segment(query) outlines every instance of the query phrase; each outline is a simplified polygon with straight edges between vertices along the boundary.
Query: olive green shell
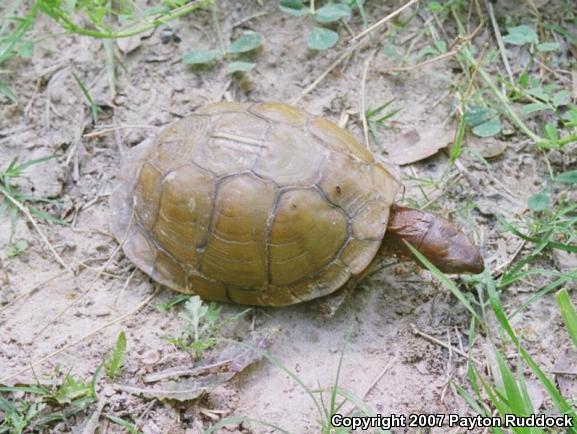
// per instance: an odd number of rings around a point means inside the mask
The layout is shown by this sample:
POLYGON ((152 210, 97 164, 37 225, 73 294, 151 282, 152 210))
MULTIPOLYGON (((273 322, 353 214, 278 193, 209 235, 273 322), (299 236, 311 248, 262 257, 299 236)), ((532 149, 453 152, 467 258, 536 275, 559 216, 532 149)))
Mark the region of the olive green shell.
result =
POLYGON ((121 183, 111 196, 112 231, 121 244, 127 257, 155 280, 177 291, 197 294, 205 299, 255 305, 289 305, 329 294, 366 269, 377 253, 386 229, 390 208, 398 188, 395 177, 348 132, 331 122, 288 105, 277 103, 234 103, 224 102, 201 107, 189 116, 170 125, 152 141, 132 151, 121 171, 121 183))

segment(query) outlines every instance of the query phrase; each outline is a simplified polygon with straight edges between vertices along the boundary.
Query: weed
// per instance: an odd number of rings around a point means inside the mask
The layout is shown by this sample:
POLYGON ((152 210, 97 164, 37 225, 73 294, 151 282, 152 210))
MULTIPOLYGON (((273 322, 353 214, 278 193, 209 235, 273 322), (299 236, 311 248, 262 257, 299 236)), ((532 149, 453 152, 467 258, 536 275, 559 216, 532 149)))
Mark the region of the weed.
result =
POLYGON ((198 295, 189 298, 184 305, 183 311, 179 315, 182 326, 181 337, 167 337, 168 341, 176 346, 180 350, 189 352, 194 359, 200 359, 204 351, 215 346, 218 341, 218 333, 223 327, 247 313, 251 309, 247 309, 223 321, 220 317, 222 308, 215 303, 205 304, 198 295))
POLYGON ((336 3, 328 3, 317 9, 314 0, 310 1, 309 7, 306 7, 301 0, 281 0, 279 6, 282 11, 290 15, 297 17, 310 16, 313 22, 312 28, 308 36, 307 41, 308 48, 312 50, 323 51, 331 48, 336 45, 339 39, 339 34, 327 26, 333 26, 341 20, 349 20, 352 16, 354 9, 357 9, 363 18, 366 26, 366 14, 364 8, 364 0, 355 0, 343 1, 336 3))
POLYGON ((125 334, 123 331, 119 333, 116 344, 112 352, 109 356, 104 363, 104 367, 108 378, 112 380, 117 377, 119 373, 122 366, 122 361, 124 354, 126 350, 126 339, 125 334))
MULTIPOLYGON (((59 421, 65 421, 74 415, 86 409, 96 402, 95 383, 98 373, 98 369, 92 380, 87 382, 73 377, 70 373, 66 374, 60 384, 52 387, 38 385, 34 386, 0 386, 0 409, 4 414, 0 422, 0 433, 19 434, 25 432, 48 430, 50 426, 59 421)), ((60 376, 55 372, 56 377, 60 376)))
POLYGON ((93 123, 96 124, 98 120, 98 113, 100 112, 100 108, 95 102, 89 90, 86 86, 78 77, 74 72, 73 77, 80 88, 90 108, 91 115, 93 120, 93 123))
POLYGON ((367 120, 367 125, 373 139, 382 150, 383 148, 382 141, 380 140, 380 136, 378 132, 378 128, 387 128, 386 122, 393 117, 402 110, 400 109, 391 110, 384 112, 385 108, 386 110, 395 100, 389 100, 378 106, 374 108, 370 108, 366 111, 365 115, 367 120))
POLYGON ((219 48, 201 49, 192 50, 185 53, 182 57, 182 64, 197 66, 210 64, 217 61, 227 61, 227 73, 247 72, 253 69, 257 64, 244 60, 240 56, 253 51, 260 47, 263 42, 263 38, 259 33, 252 31, 248 31, 238 38, 226 46, 222 40, 216 2, 211 6, 213 24, 219 43, 219 48))

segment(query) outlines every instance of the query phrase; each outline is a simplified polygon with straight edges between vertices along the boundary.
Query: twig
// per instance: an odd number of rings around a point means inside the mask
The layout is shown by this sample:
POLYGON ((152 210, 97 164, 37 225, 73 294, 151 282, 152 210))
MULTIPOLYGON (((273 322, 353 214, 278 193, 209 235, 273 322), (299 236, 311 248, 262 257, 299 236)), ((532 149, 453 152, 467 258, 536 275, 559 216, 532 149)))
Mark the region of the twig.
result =
POLYGON ((398 15, 411 6, 420 0, 411 0, 403 6, 398 9, 390 14, 386 16, 360 33, 352 38, 351 41, 357 40, 370 33, 390 20, 398 15))
POLYGON ((0 379, 0 383, 4 383, 13 378, 36 367, 55 356, 88 339, 99 333, 101 331, 115 324, 122 322, 139 311, 149 303, 156 295, 160 287, 156 287, 154 291, 133 310, 97 328, 83 336, 58 349, 36 361, 30 363, 30 365, 14 373, 0 379))
POLYGON ((412 333, 418 336, 422 337, 431 342, 447 349, 454 352, 467 359, 469 359, 481 366, 484 364, 478 360, 464 352, 450 345, 445 343, 434 337, 425 333, 420 330, 413 324, 411 324, 411 329, 412 333))
POLYGON ((117 126, 103 129, 89 133, 83 135, 82 137, 87 138, 97 137, 108 133, 113 132, 124 129, 140 128, 143 129, 158 129, 158 127, 151 125, 121 125, 117 126))
POLYGON ((499 50, 501 55, 504 66, 509 77, 510 82, 514 85, 514 80, 512 72, 509 64, 504 45, 502 39, 501 33, 497 22, 495 18, 493 6, 491 1, 485 1, 486 6, 488 9, 490 18, 499 50))

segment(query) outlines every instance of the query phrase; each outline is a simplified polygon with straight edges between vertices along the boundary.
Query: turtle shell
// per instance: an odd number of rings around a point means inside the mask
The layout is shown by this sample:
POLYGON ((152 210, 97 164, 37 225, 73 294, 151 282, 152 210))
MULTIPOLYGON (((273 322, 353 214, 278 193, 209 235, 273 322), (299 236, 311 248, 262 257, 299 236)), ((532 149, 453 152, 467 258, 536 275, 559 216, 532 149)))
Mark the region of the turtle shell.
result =
POLYGON ((128 258, 156 281, 177 291, 197 294, 205 299, 255 305, 289 305, 329 294, 366 269, 376 255, 386 230, 390 208, 399 186, 391 172, 348 132, 329 121, 285 104, 222 102, 201 107, 192 114, 168 126, 154 139, 132 150, 120 173, 121 182, 111 196, 112 230, 128 258))

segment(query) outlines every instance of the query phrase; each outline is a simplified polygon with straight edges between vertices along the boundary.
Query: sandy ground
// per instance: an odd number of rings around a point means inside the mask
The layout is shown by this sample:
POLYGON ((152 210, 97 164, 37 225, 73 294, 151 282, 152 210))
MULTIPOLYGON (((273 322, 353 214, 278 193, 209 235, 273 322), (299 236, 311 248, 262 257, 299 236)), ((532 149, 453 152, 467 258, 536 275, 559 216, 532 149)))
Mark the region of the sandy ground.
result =
MULTIPOLYGON (((262 7, 251 1, 222 2, 221 24, 225 41, 237 36, 245 29, 256 30, 266 37, 264 46, 254 57, 258 68, 241 78, 228 76, 222 65, 194 70, 178 62, 183 52, 196 45, 215 45, 208 12, 195 13, 172 25, 181 42, 161 43, 160 29, 147 35, 133 52, 122 56, 117 70, 118 94, 111 105, 101 42, 85 38, 67 37, 42 41, 31 59, 12 62, 10 68, 19 72, 10 82, 22 102, 17 106, 0 97, 0 168, 16 157, 21 161, 56 154, 58 158, 30 168, 18 184, 23 191, 55 200, 41 208, 69 222, 68 226, 40 223, 38 227, 72 273, 63 268, 25 216, 18 217, 14 240, 26 240, 30 247, 14 258, 6 255, 10 234, 10 219, 0 218, 0 375, 7 384, 49 382, 55 369, 88 379, 112 348, 120 330, 126 331, 128 346, 125 366, 117 384, 142 385, 143 374, 173 367, 192 366, 189 358, 166 341, 165 336, 179 334, 178 308, 164 313, 153 307, 174 297, 170 291, 158 288, 120 253, 108 227, 110 213, 107 202, 124 152, 199 105, 221 99, 249 101, 276 100, 290 103, 346 49, 343 43, 325 53, 310 53, 303 39, 310 23, 282 14, 271 1, 262 7), (104 106, 96 129, 72 73, 87 83, 96 101, 104 106), (64 350, 34 366, 34 373, 26 368, 65 346, 64 350), (262 11, 263 15, 235 26, 237 22, 262 11), (144 307, 134 310, 152 295, 144 307), (108 325, 129 313, 123 321, 108 325)), ((375 411, 382 414, 447 413, 468 414, 468 407, 454 392, 449 381, 465 384, 465 358, 414 333, 416 329, 467 352, 468 316, 460 303, 426 272, 393 258, 384 261, 382 270, 366 279, 341 309, 330 319, 320 315, 317 302, 279 309, 258 308, 225 330, 226 336, 246 341, 254 331, 271 335, 269 351, 311 388, 332 386, 346 335, 351 332, 345 352, 339 385, 363 397, 375 411), (382 377, 369 389, 384 369, 382 377)), ((508 260, 520 242, 499 229, 498 217, 514 218, 525 210, 527 198, 541 189, 544 167, 535 151, 515 136, 468 142, 484 151, 489 145, 506 149, 492 161, 489 170, 467 150, 441 190, 425 185, 433 209, 458 221, 477 239, 491 268, 508 260)), ((106 414, 133 415, 144 433, 197 433, 211 425, 202 408, 270 422, 294 433, 318 433, 319 416, 310 398, 285 372, 264 360, 196 401, 182 403, 142 398, 109 389, 101 396, 106 414)), ((369 65, 366 82, 366 107, 372 107, 393 99, 392 109, 400 109, 388 129, 380 130, 381 142, 417 146, 424 140, 445 145, 453 140, 455 126, 450 117, 456 63, 448 59, 409 72, 387 73, 398 61, 379 49, 369 65)), ((361 138, 362 74, 372 48, 364 47, 331 73, 297 106, 336 121, 348 114, 348 128, 361 138)), ((560 361, 569 366, 574 360, 553 298, 545 298, 516 317, 515 323, 537 360, 549 368, 560 361)), ((427 159, 401 167, 406 189, 402 201, 426 203, 414 179, 439 179, 448 166, 448 155, 442 151, 427 159)), ((509 290, 504 300, 507 307, 523 302, 541 282, 529 282, 509 290)), ((81 431, 90 413, 84 412, 54 427, 54 432, 81 431)), ((230 426, 229 432, 261 433, 273 430, 253 422, 230 426)), ((427 17, 424 12, 397 35, 400 41, 414 34, 427 17)), ((383 17, 394 8, 371 1, 370 17, 383 17)), ((547 404, 539 387, 530 379, 531 394, 538 406, 547 404)), ((38 35, 55 29, 49 21, 41 18, 35 31, 38 35)), ((99 432, 119 432, 120 428, 102 419, 99 432)), ((544 254, 540 266, 558 268, 560 262, 544 254)), ((244 307, 224 305, 224 316, 241 312, 244 307)), ((482 359, 485 342, 477 342, 474 353, 482 359)), ((491 35, 483 33, 478 36, 479 45, 491 35)), ((575 392, 575 384, 566 384, 567 393, 575 392)), ((361 28, 358 16, 351 25, 361 28)))

